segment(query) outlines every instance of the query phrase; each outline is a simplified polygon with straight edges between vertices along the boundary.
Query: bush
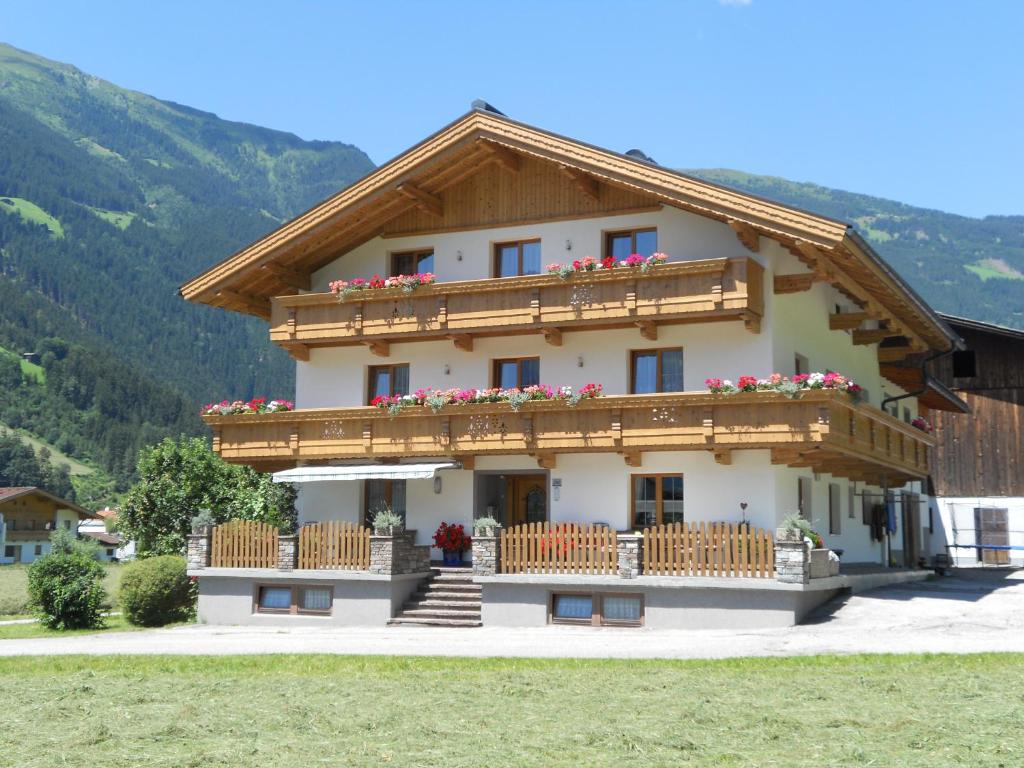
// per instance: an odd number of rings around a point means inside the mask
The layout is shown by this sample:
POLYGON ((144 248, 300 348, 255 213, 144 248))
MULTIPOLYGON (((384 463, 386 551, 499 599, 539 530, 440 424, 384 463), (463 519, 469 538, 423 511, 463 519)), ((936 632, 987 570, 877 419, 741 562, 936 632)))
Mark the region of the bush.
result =
POLYGON ((49 554, 35 561, 30 567, 28 573, 28 589, 31 605, 39 615, 42 624, 52 629, 79 629, 99 626, 102 622, 101 609, 105 594, 102 583, 105 573, 104 568, 95 560, 80 552, 49 554))
POLYGON ((180 556, 166 555, 133 561, 126 566, 121 579, 119 605, 129 623, 141 626, 159 626, 188 619, 193 610, 194 602, 192 583, 186 573, 186 559, 180 556))

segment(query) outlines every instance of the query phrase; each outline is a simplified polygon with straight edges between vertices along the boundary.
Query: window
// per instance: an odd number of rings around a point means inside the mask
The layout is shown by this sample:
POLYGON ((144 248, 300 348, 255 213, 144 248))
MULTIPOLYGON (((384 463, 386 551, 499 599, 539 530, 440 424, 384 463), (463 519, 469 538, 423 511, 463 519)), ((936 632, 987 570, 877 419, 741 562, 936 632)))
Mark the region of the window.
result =
POLYGON ((905 406, 903 409, 903 421, 908 424, 911 423, 911 412, 909 408, 905 406))
POLYGON ((634 526, 639 528, 656 525, 684 522, 684 490, 683 475, 667 474, 664 475, 633 475, 631 479, 632 485, 631 494, 634 526))
POLYGON ((392 396, 398 394, 404 395, 409 393, 409 364, 397 364, 393 365, 370 366, 368 372, 368 388, 367 405, 377 396, 392 396))
POLYGON ((639 626, 643 624, 643 599, 641 595, 616 593, 572 594, 562 594, 554 593, 551 598, 550 619, 552 623, 561 623, 597 626, 617 625, 624 626, 639 626))
POLYGON ((494 277, 510 277, 514 276, 540 274, 541 268, 541 240, 533 240, 498 244, 495 246, 494 263, 494 277))
POLYGON ((794 375, 807 374, 809 373, 809 363, 807 357, 798 353, 794 356, 794 375))
POLYGON ((409 275, 420 273, 433 272, 434 254, 432 249, 391 254, 391 263, 390 276, 409 275))
POLYGON ((64 520, 63 523, 65 529, 70 530, 72 526, 72 524, 71 520, 64 520))
POLYGON ((255 611, 261 613, 304 614, 330 615, 333 601, 333 588, 329 586, 298 585, 294 586, 276 586, 264 585, 257 588, 255 611))
POLYGON ((15 558, 15 547, 11 545, 7 545, 4 550, 4 554, 5 558, 15 558))
POLYGON ((368 479, 364 481, 364 525, 370 525, 374 514, 378 511, 388 508, 401 516, 404 522, 406 511, 406 480, 368 479))
POLYGON ((622 260, 633 254, 638 254, 642 256, 649 256, 657 251, 657 231, 653 228, 610 232, 605 234, 605 251, 604 255, 613 257, 617 260, 622 260))
POLYGON ((505 389, 518 388, 540 384, 539 370, 540 362, 538 357, 527 358, 499 359, 494 361, 493 370, 493 386, 505 389))
POLYGON ((831 483, 829 486, 829 531, 830 535, 841 535, 841 503, 840 488, 838 484, 831 483))
POLYGON ((809 521, 812 519, 812 482, 810 478, 802 477, 798 479, 798 498, 797 505, 799 515, 809 521))
POLYGON ((852 482, 848 487, 848 517, 851 519, 855 519, 855 511, 856 499, 855 486, 852 482))
POLYGON ((655 350, 636 350, 631 353, 631 394, 637 394, 683 391, 683 350, 680 348, 655 350))
POLYGON ((34 553, 37 557, 42 555, 43 553, 43 546, 40 544, 36 544, 34 548, 34 553))
POLYGON ((109 559, 115 557, 115 549, 113 548, 107 548, 106 551, 106 555, 109 559))

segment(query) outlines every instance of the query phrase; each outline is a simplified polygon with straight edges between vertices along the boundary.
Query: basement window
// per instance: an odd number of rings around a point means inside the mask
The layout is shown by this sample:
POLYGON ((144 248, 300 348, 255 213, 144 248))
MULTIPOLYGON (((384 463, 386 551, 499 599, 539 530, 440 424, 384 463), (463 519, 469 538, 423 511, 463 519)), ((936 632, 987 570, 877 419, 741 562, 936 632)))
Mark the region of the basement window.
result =
POLYGON ((257 587, 255 610, 258 613, 269 613, 299 615, 330 615, 333 601, 333 587, 306 585, 289 586, 271 585, 262 585, 257 587))
POLYGON ((615 593, 553 593, 550 602, 550 622, 558 624, 572 624, 590 626, 643 626, 643 595, 615 593))

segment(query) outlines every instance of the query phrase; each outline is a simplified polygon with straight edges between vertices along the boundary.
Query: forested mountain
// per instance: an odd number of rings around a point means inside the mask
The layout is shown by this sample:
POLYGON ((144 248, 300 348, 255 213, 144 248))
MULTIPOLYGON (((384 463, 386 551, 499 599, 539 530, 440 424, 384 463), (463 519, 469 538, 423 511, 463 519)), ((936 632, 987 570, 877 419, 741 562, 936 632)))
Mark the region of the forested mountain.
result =
POLYGON ((179 284, 372 169, 372 163, 358 148, 335 142, 311 142, 283 132, 221 120, 214 115, 119 88, 76 69, 0 44, 0 350, 38 352, 46 382, 27 377, 12 387, 10 364, 0 400, 0 424, 27 430, 77 458, 92 460, 123 487, 130 479, 138 447, 170 434, 202 430, 195 411, 201 400, 258 394, 291 396, 294 370, 287 355, 268 344, 265 323, 185 302, 176 295, 179 284))
POLYGON ((851 222, 885 260, 890 264, 936 309, 943 312, 1024 329, 1024 216, 990 216, 978 219, 908 205, 890 200, 773 177, 752 175, 730 170, 703 169, 686 172, 702 178, 845 221, 851 222))

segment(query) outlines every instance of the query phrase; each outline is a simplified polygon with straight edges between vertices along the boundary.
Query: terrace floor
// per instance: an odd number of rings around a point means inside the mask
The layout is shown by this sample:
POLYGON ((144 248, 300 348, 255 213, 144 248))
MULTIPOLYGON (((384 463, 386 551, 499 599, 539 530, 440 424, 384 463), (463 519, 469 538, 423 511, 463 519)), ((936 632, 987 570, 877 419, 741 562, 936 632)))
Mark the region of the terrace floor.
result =
POLYGON ((159 630, 0 641, 0 656, 86 654, 176 654, 180 655, 294 653, 491 657, 660 658, 719 658, 753 656, 793 656, 832 653, 925 653, 1024 652, 1024 569, 962 569, 950 576, 929 581, 896 584, 831 601, 814 612, 804 623, 795 627, 738 632, 566 627, 457 629, 404 627, 314 629, 309 628, 190 626, 159 630))

